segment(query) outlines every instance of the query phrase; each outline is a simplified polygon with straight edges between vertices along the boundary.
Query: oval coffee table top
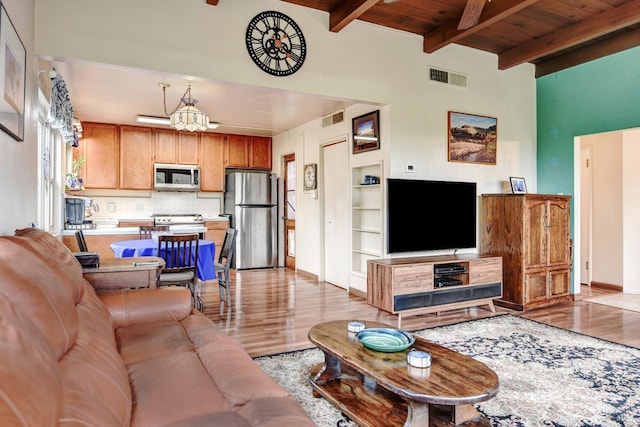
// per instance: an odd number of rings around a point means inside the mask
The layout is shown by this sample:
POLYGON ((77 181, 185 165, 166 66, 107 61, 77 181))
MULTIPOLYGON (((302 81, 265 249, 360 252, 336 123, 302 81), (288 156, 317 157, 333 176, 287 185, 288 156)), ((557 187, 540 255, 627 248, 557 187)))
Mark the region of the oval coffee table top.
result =
MULTIPOLYGON (((312 327, 308 334, 309 340, 326 353, 338 359, 344 364, 351 367, 395 394, 411 400, 434 404, 449 405, 456 405, 472 403, 488 400, 497 394, 499 385, 497 374, 484 363, 429 341, 417 336, 414 344, 406 350, 390 353, 375 351, 364 347, 352 333, 347 331, 348 319, 322 323, 312 327), (427 368, 412 368, 406 361, 407 353, 412 349, 431 353, 431 366, 427 368)), ((379 322, 365 321, 366 328, 394 328, 379 322)))

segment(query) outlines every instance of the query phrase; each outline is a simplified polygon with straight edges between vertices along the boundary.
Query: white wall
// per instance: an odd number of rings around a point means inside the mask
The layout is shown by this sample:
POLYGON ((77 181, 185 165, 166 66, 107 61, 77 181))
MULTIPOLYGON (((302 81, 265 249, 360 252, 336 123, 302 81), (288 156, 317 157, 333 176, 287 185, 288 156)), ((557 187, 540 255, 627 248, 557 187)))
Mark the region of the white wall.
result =
MULTIPOLYGON (((534 66, 527 64, 499 72, 495 55, 454 45, 430 55, 422 53, 422 37, 356 21, 337 34, 328 31, 329 14, 274 0, 224 1, 214 8, 201 0, 137 0, 133 2, 126 0, 36 0, 36 50, 41 55, 136 67, 203 78, 279 88, 364 101, 345 113, 345 123, 322 129, 318 119, 274 138, 274 168, 280 168, 281 154, 295 151, 300 173, 303 163, 319 163, 320 144, 351 134, 351 117, 381 108, 381 150, 351 156, 350 163, 383 159, 387 176, 397 177, 451 179, 478 182, 478 192, 502 192, 502 182, 512 175, 525 177, 531 192, 536 191, 536 127, 534 66), (259 12, 274 9, 288 14, 301 26, 308 44, 307 61, 296 74, 288 77, 273 77, 257 69, 246 52, 244 35, 248 21, 259 12), (498 118, 498 164, 493 166, 447 162, 447 110, 492 116, 498 118), (468 75, 468 89, 464 90, 429 82, 427 72, 430 65, 468 75), (406 161, 416 164, 416 173, 406 176, 403 171, 406 161), (177 17, 188 17, 188 27, 184 29, 177 17)), ((312 273, 320 273, 320 198, 312 199, 301 192, 298 198, 297 245, 297 267, 312 273)))
POLYGON ((592 146, 592 160, 591 164, 592 182, 592 260, 591 267, 592 281, 613 284, 622 284, 623 280, 622 270, 623 266, 622 213, 623 206, 622 191, 622 144, 621 133, 615 132, 580 137, 580 146, 592 146))
POLYGON ((640 186, 636 185, 640 177, 640 172, 637 166, 637 160, 640 156, 640 129, 635 129, 582 136, 579 139, 581 147, 590 146, 592 151, 591 159, 592 187, 592 260, 591 265, 592 281, 623 286, 624 293, 640 293, 640 264, 635 256, 640 250, 640 186))
POLYGON ((638 159, 640 159, 640 129, 622 131, 622 178, 623 208, 622 213, 623 243, 622 247, 623 261, 623 292, 627 293, 640 294, 640 263, 637 256, 640 251, 640 186, 638 182, 640 178, 640 172, 638 168, 638 159))
POLYGON ((37 95, 35 82, 37 74, 34 52, 34 0, 3 0, 3 4, 26 50, 27 55, 26 74, 25 115, 25 136, 22 142, 17 141, 6 133, 0 130, 0 144, 2 155, 0 162, 0 201, 0 235, 12 235, 16 229, 25 227, 37 222, 37 159, 38 155, 37 136, 37 95))

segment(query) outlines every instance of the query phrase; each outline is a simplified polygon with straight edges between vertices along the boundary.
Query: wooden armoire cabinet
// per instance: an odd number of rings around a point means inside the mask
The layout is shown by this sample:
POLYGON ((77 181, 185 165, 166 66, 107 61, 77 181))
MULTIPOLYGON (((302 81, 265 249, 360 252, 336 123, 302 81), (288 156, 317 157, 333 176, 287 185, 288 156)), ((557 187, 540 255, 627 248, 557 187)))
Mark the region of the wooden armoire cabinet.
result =
POLYGON ((503 295, 501 299, 494 300, 496 304, 519 310, 526 310, 555 304, 571 300, 570 289, 571 254, 570 225, 570 196, 535 194, 486 194, 481 196, 481 225, 480 234, 482 254, 498 255, 503 258, 503 295))

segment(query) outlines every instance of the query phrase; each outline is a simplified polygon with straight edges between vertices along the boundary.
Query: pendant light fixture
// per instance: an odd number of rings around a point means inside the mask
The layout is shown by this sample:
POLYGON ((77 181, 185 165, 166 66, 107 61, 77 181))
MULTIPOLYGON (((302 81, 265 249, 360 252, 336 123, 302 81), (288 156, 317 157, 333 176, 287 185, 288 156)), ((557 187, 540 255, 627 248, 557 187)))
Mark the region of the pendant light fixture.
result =
POLYGON ((209 127, 209 117, 194 106, 198 101, 191 97, 191 85, 189 85, 181 100, 173 111, 169 113, 166 106, 166 89, 171 85, 167 83, 160 83, 159 85, 163 91, 163 99, 164 111, 170 120, 170 126, 179 131, 184 130, 192 132, 195 131, 206 131, 209 127))

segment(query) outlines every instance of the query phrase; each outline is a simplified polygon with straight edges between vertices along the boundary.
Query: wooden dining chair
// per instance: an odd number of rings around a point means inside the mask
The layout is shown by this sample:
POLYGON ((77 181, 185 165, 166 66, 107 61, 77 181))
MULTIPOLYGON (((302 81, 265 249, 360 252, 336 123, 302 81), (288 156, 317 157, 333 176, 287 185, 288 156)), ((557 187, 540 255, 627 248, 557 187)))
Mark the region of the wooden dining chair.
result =
POLYGON ((167 225, 146 225, 144 226, 139 226, 139 239, 152 239, 152 232, 166 232, 170 231, 170 227, 167 225))
POLYGON ((197 271, 197 267, 199 240, 198 234, 182 234, 166 235, 160 234, 158 237, 158 256, 164 260, 165 264, 158 279, 158 286, 184 286, 191 290, 193 306, 200 311, 203 309, 202 298, 198 295, 196 287, 198 282, 197 271))
POLYGON ((227 228, 222 248, 221 248, 217 262, 214 263, 215 274, 218 281, 220 297, 223 302, 226 299, 227 306, 231 307, 231 292, 229 280, 229 271, 235 252, 235 243, 237 234, 237 230, 233 228, 227 228))

